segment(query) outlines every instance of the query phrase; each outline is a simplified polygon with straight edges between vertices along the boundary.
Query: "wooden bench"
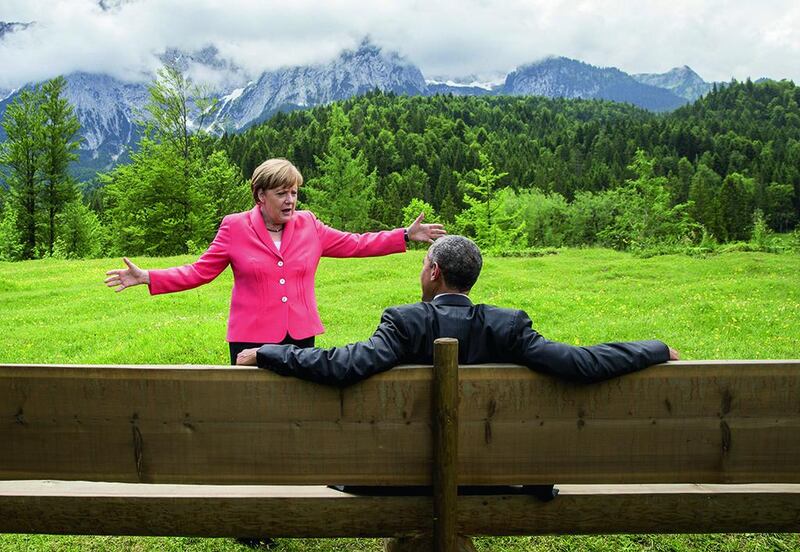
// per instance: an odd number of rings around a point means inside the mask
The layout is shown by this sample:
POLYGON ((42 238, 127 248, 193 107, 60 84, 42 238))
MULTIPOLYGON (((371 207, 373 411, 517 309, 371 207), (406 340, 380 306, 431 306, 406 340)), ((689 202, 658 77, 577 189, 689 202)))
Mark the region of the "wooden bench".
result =
POLYGON ((453 340, 439 340, 435 367, 402 367, 343 390, 282 377, 250 367, 0 365, 0 532, 79 534, 316 537, 406 536, 434 532, 438 549, 451 549, 453 535, 522 535, 567 533, 800 532, 800 361, 677 361, 596 385, 575 385, 509 365, 456 366, 453 340), (455 485, 558 484, 561 494, 548 504, 525 495, 455 496, 455 485), (323 485, 433 485, 436 496, 356 496, 329 489, 323 485))

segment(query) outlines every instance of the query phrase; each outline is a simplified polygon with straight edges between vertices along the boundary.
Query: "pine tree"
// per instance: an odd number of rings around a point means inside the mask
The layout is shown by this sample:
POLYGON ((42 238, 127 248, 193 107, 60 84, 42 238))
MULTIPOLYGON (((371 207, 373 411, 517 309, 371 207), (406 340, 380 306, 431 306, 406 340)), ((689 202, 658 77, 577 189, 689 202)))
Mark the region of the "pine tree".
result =
POLYGON ((70 201, 78 200, 79 193, 67 170, 70 162, 77 159, 76 151, 80 143, 73 138, 79 129, 80 125, 72 107, 62 95, 66 82, 62 76, 45 83, 42 88, 43 97, 41 105, 45 119, 41 135, 43 184, 41 188, 41 205, 47 216, 47 235, 46 244, 49 255, 53 256, 53 249, 56 238, 56 217, 70 201))
POLYGON ((7 108, 2 122, 7 138, 0 150, 0 164, 5 166, 6 181, 11 191, 9 201, 15 213, 15 222, 21 242, 20 256, 24 259, 34 258, 37 253, 37 210, 39 206, 42 181, 42 136, 44 124, 44 116, 41 108, 42 94, 39 88, 24 89, 7 108))
POLYGON ((691 180, 694 174, 694 168, 690 161, 684 157, 681 157, 678 163, 677 172, 672 188, 672 200, 673 204, 684 203, 688 201, 689 190, 691 185, 691 180))
POLYGON ((501 249, 525 245, 524 222, 518 212, 510 215, 502 211, 501 195, 505 189, 497 183, 509 173, 503 172, 497 173, 492 162, 486 154, 479 152, 480 167, 471 172, 472 180, 466 179, 460 183, 465 191, 463 199, 468 208, 456 217, 456 226, 463 232, 473 237, 478 245, 490 249, 501 249))
POLYGON ((718 239, 722 239, 722 230, 720 225, 719 206, 719 192, 721 184, 721 178, 715 171, 703 163, 700 163, 691 181, 689 192, 690 207, 689 211, 694 220, 704 226, 708 233, 718 239))
POLYGON ((324 222, 338 229, 353 232, 364 232, 375 227, 376 223, 370 215, 374 201, 377 178, 375 170, 370 171, 365 155, 360 151, 356 154, 353 146, 354 138, 350 130, 350 122, 340 105, 334 104, 331 109, 329 124, 331 132, 326 153, 321 157, 315 158, 320 175, 308 181, 305 191, 308 197, 308 205, 324 222))
POLYGON ((753 181, 738 173, 732 173, 724 178, 719 194, 719 210, 721 234, 721 239, 725 241, 746 240, 749 234, 748 230, 751 224, 753 211, 752 207, 753 181))

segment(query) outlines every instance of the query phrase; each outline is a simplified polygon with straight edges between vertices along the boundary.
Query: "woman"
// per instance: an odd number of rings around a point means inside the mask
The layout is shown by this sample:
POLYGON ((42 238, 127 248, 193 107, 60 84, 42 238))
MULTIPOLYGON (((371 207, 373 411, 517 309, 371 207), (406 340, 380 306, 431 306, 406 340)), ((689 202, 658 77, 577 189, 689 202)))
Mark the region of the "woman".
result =
POLYGON ((315 336, 324 331, 317 309, 314 286, 314 279, 320 257, 360 257, 385 255, 405 251, 407 241, 431 242, 446 233, 441 224, 422 224, 423 213, 406 229, 360 234, 342 232, 324 225, 309 211, 295 211, 298 189, 303 183, 302 174, 286 159, 269 159, 255 169, 251 181, 255 207, 250 211, 226 216, 209 247, 194 264, 160 270, 143 270, 124 257, 127 268, 108 271, 105 283, 118 292, 135 285, 147 284, 152 295, 191 289, 215 279, 230 263, 234 277, 227 335, 232 365, 240 351, 270 343, 295 344, 302 347, 313 347, 315 336))

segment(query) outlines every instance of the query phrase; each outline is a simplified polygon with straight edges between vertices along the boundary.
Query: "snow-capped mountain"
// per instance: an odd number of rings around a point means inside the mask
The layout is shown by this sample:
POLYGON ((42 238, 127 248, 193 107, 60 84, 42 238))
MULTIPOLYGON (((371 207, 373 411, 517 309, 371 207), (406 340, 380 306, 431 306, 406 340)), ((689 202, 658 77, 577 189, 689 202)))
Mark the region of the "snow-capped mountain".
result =
POLYGON ((652 111, 665 111, 674 109, 684 104, 686 100, 669 90, 641 83, 619 69, 613 68, 600 68, 579 61, 561 57, 551 57, 519 68, 508 75, 505 83, 499 93, 511 95, 537 95, 549 97, 600 99, 630 103, 652 111))
MULTIPOLYGON (((328 63, 290 67, 265 72, 248 83, 243 70, 224 58, 213 45, 191 53, 171 48, 158 54, 161 61, 185 71, 195 81, 208 85, 217 97, 218 108, 209 128, 213 130, 239 131, 268 118, 277 112, 325 104, 376 89, 411 95, 453 94, 458 95, 502 94, 576 98, 597 98, 630 103, 654 111, 671 110, 689 101, 693 94, 704 93, 710 86, 686 66, 661 75, 644 74, 634 77, 614 68, 600 68, 566 58, 550 58, 520 67, 503 78, 481 79, 475 76, 439 78, 426 81, 420 69, 398 53, 384 50, 366 39, 355 50, 346 50, 328 63)), ((96 171, 107 169, 126 157, 128 148, 136 143, 138 128, 134 122, 141 118, 149 96, 145 83, 127 83, 106 75, 80 72, 67 75, 66 97, 72 103, 81 124, 81 158, 75 172, 80 179, 91 178, 96 171)), ((0 117, 18 92, 0 90, 0 117)), ((127 1, 104 2, 101 7, 115 9, 127 1)), ((5 138, 0 126, 0 142, 5 138)))
POLYGON ((451 94, 457 96, 469 96, 488 95, 496 93, 496 89, 502 85, 502 81, 498 82, 487 82, 471 75, 467 77, 455 78, 438 77, 433 79, 426 79, 426 95, 445 94, 451 94))
POLYGON ((428 95, 440 94, 467 95, 484 95, 496 93, 502 86, 506 77, 506 73, 498 73, 488 76, 471 75, 456 77, 436 76, 426 80, 427 90, 428 95))
POLYGON ((643 73, 631 75, 634 79, 642 83, 661 88, 667 89, 689 101, 694 101, 709 92, 712 88, 714 84, 706 82, 695 72, 689 67, 685 65, 681 67, 676 67, 665 73, 643 73))
POLYGON ((374 89, 412 95, 425 95, 426 83, 420 70, 395 52, 387 52, 365 39, 356 50, 346 50, 329 63, 306 66, 291 67, 263 73, 258 80, 221 98, 215 122, 218 127, 236 131, 263 120, 276 112, 323 104, 361 94, 374 89))

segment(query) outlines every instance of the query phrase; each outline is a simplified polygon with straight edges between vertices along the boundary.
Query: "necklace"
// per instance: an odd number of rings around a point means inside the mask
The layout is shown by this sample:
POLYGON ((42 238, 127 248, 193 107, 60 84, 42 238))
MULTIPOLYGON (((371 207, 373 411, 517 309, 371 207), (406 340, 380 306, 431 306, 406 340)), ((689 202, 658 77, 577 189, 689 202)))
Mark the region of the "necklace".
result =
POLYGON ((268 231, 277 233, 282 231, 285 225, 283 224, 279 224, 272 226, 267 217, 262 207, 261 215, 264 222, 265 226, 268 231))

